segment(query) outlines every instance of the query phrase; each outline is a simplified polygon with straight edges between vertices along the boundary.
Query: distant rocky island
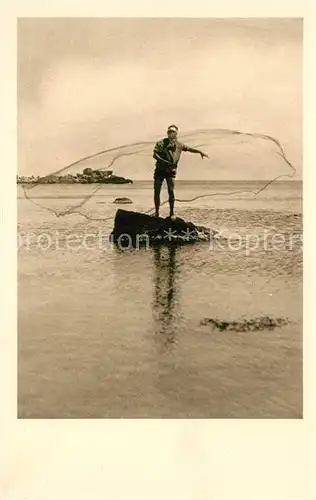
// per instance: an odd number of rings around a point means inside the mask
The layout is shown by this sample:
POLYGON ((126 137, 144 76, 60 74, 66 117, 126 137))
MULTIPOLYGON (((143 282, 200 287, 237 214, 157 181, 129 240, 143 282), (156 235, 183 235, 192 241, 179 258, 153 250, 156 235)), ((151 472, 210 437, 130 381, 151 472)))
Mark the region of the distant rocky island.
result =
POLYGON ((82 173, 62 175, 51 174, 43 177, 37 176, 17 176, 17 184, 73 184, 77 183, 84 184, 130 184, 134 183, 131 179, 127 179, 113 174, 113 171, 109 170, 94 170, 90 168, 85 168, 82 173))

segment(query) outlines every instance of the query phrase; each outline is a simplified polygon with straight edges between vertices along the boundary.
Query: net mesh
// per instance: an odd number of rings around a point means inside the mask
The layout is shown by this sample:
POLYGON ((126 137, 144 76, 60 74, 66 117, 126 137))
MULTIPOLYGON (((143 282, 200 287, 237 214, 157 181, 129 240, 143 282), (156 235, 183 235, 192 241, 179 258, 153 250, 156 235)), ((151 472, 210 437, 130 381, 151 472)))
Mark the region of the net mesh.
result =
MULTIPOLYGON (((250 193, 257 196, 271 184, 281 178, 293 178, 296 173, 296 169, 287 157, 283 148, 277 139, 269 135, 224 129, 204 129, 189 132, 182 134, 180 140, 189 146, 201 149, 208 154, 208 158, 202 161, 199 155, 188 153, 183 153, 178 171, 177 179, 206 179, 216 181, 225 180, 226 184, 230 181, 262 181, 258 184, 252 183, 248 189, 242 183, 242 189, 236 189, 236 182, 232 182, 232 189, 202 193, 194 197, 185 199, 175 198, 178 203, 191 203, 205 197, 228 196, 237 194, 250 193)), ((37 178, 30 183, 22 185, 24 196, 31 202, 51 212, 57 217, 64 217, 75 213, 92 220, 106 220, 110 218, 95 217, 93 213, 93 206, 91 202, 98 191, 105 188, 107 184, 99 183, 86 184, 84 191, 72 197, 68 193, 65 197, 59 196, 59 204, 50 203, 39 194, 38 187, 53 177, 81 174, 88 168, 101 171, 110 170, 117 176, 151 179, 154 167, 153 150, 156 140, 152 141, 138 142, 100 151, 78 159, 70 164, 43 177, 37 178)), ((146 213, 150 214, 154 212, 153 206, 146 213)))

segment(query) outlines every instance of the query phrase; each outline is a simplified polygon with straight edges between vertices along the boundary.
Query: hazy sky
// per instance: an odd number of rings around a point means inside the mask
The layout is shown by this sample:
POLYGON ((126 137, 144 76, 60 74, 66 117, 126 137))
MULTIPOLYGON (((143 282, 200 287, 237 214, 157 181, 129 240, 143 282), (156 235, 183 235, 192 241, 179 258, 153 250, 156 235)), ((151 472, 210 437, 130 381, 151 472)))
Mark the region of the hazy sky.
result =
MULTIPOLYGON (((107 148, 136 141, 151 140, 164 136, 167 125, 175 122, 182 131, 204 128, 228 128, 271 135, 279 139, 290 158, 301 172, 302 142, 301 138, 302 74, 302 22, 298 19, 47 19, 19 19, 18 41, 19 174, 44 174, 60 168, 81 157, 107 148)), ((151 178, 153 166, 151 159, 143 178, 151 178)), ((126 172, 127 177, 133 177, 132 172, 126 172)))

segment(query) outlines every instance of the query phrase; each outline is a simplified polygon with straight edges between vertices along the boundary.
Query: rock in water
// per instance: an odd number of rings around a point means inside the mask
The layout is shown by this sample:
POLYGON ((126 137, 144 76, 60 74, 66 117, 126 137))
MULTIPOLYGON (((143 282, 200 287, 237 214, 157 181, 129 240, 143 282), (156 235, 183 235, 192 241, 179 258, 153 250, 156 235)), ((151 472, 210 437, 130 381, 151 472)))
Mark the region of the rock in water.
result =
POLYGON ((130 198, 126 197, 118 197, 120 198, 116 198, 113 202, 113 203, 120 204, 132 204, 133 202, 130 198))
POLYGON ((216 231, 212 231, 205 227, 197 226, 190 222, 187 222, 180 218, 173 220, 169 217, 165 218, 157 217, 136 212, 119 209, 116 214, 113 231, 110 238, 113 242, 123 246, 128 245, 141 243, 148 244, 177 242, 178 243, 190 243, 200 241, 209 241, 211 237, 216 235, 216 231))

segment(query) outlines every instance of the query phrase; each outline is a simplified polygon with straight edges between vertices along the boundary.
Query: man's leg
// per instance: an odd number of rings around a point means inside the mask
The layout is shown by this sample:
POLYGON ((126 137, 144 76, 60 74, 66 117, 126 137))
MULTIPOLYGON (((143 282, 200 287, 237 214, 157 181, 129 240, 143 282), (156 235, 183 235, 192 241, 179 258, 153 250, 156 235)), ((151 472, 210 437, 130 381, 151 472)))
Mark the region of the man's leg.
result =
POLYGON ((167 177, 166 182, 167 180, 168 191, 169 199, 170 213, 170 217, 174 216, 174 204, 175 200, 174 189, 174 179, 171 177, 167 177))
POLYGON ((163 181, 163 178, 157 177, 159 178, 154 178, 154 197, 155 209, 155 213, 156 217, 159 217, 160 199, 160 194, 163 181))

